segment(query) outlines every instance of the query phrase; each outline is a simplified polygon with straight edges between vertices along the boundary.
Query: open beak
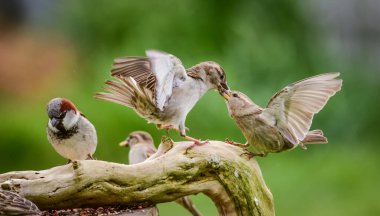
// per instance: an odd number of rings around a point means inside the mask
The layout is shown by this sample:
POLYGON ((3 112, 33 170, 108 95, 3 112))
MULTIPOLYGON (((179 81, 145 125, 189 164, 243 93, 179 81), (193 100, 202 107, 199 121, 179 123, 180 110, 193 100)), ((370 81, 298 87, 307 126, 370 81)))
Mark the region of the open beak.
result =
POLYGON ((219 86, 218 91, 221 96, 226 100, 228 100, 230 97, 230 91, 228 85, 225 83, 221 83, 219 86))
POLYGON ((125 140, 119 143, 120 148, 121 147, 128 147, 129 145, 127 140, 125 140))
POLYGON ((222 95, 225 100, 227 100, 231 97, 230 96, 229 92, 223 92, 222 95))

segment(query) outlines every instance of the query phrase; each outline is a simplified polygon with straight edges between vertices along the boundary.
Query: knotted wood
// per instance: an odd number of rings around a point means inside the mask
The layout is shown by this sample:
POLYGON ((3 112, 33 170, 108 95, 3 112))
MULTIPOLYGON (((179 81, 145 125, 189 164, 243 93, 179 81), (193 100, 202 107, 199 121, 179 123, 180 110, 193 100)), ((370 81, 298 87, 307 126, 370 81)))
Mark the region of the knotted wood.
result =
POLYGON ((122 205, 151 204, 173 201, 181 197, 193 194, 204 193, 213 200, 220 215, 259 215, 270 216, 274 214, 273 198, 263 179, 260 168, 254 158, 249 159, 243 155, 243 149, 218 141, 210 141, 210 143, 194 147, 192 142, 176 142, 173 146, 163 147, 149 160, 135 165, 127 165, 97 160, 76 161, 72 163, 39 171, 19 171, 0 174, 0 185, 2 189, 16 192, 35 203, 41 210, 83 207, 92 207, 122 205))

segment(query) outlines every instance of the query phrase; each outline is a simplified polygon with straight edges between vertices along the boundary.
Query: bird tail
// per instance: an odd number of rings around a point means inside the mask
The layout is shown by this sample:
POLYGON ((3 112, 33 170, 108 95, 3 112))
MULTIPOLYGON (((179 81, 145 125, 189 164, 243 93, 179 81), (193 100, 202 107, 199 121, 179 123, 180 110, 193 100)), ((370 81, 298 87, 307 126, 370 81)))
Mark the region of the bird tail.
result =
POLYGON ((309 131, 306 136, 302 141, 303 144, 327 144, 328 142, 327 138, 324 136, 322 130, 318 130, 320 129, 317 130, 309 131))
POLYGON ((135 93, 134 89, 129 86, 126 82, 120 82, 109 80, 104 83, 107 85, 102 88, 110 93, 107 93, 103 92, 95 94, 95 98, 96 98, 112 102, 126 106, 134 109, 134 105, 132 101, 132 97, 136 94, 135 93))
POLYGON ((101 99, 123 105, 132 108, 142 117, 147 118, 150 114, 155 112, 156 107, 153 101, 153 93, 148 89, 142 86, 138 83, 131 77, 118 77, 121 82, 113 81, 109 80, 105 82, 106 86, 102 88, 110 93, 104 93, 104 92, 96 94, 95 98, 101 99))
POLYGON ((185 208, 194 216, 202 216, 202 214, 200 212, 195 206, 191 200, 188 196, 184 197, 183 197, 176 200, 176 202, 185 208))

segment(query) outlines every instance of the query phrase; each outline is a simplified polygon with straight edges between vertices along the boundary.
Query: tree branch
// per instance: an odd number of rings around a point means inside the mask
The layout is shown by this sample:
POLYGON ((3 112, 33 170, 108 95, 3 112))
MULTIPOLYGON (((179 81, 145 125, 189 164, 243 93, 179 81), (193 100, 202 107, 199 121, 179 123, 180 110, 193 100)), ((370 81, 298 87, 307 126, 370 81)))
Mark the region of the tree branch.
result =
POLYGON ((58 209, 80 207, 94 207, 114 205, 128 205, 140 203, 154 204, 176 200, 181 197, 202 192, 211 198, 215 204, 220 215, 263 215, 267 216, 274 215, 274 210, 272 194, 266 186, 259 167, 255 159, 249 159, 241 155, 244 151, 237 147, 218 141, 212 141, 208 144, 191 148, 192 142, 178 142, 168 148, 163 152, 159 150, 155 156, 151 159, 135 165, 126 165, 96 160, 77 161, 73 163, 40 171, 22 171, 0 174, 0 184, 2 189, 14 191, 29 199, 42 209, 58 209))

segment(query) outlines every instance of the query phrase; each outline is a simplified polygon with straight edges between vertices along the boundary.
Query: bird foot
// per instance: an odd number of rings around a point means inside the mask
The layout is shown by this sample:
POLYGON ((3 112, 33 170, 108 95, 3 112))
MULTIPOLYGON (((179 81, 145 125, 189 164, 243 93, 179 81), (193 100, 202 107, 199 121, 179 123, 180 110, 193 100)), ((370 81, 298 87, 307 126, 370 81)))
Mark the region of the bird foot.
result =
POLYGON ((190 150, 195 147, 198 146, 200 146, 211 143, 208 141, 210 140, 207 140, 203 141, 192 138, 191 142, 192 140, 194 143, 187 148, 185 152, 186 155, 189 149, 190 150))
POLYGON ((266 155, 262 154, 256 153, 250 151, 246 149, 243 150, 245 150, 244 153, 243 153, 239 156, 243 156, 244 155, 248 157, 248 159, 252 159, 250 158, 258 156, 260 157, 264 157, 266 155))
POLYGON ((189 136, 185 135, 183 135, 184 138, 188 140, 192 141, 195 143, 192 145, 196 146, 195 145, 201 146, 199 145, 209 144, 209 140, 203 141, 199 140, 189 136))
POLYGON ((248 144, 244 144, 235 142, 231 140, 228 138, 226 138, 224 142, 228 144, 244 148, 247 148, 248 146, 248 144))
MULTIPOLYGON (((172 129, 178 131, 179 131, 178 128, 177 128, 172 125, 168 125, 158 124, 155 126, 159 129, 164 129, 168 130, 172 129)), ((191 130, 187 127, 185 127, 186 132, 187 131, 189 131, 191 130)))

